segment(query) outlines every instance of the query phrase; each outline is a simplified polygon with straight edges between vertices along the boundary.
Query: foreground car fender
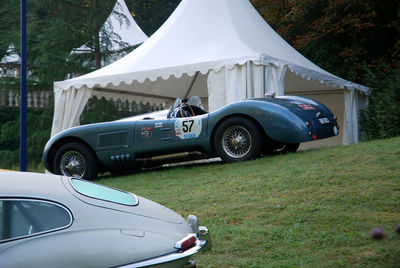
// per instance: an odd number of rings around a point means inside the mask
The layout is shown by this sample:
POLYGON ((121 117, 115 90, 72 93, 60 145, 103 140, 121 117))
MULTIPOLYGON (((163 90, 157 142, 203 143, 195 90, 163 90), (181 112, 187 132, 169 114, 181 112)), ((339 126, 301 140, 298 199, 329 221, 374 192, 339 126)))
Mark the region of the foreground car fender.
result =
MULTIPOLYGON (((184 267, 191 257, 203 249, 209 240, 200 239, 196 236, 195 246, 181 252, 177 251, 166 255, 165 253, 172 250, 158 241, 164 241, 165 237, 160 237, 160 234, 126 229, 101 229, 99 230, 65 232, 56 234, 49 236, 41 236, 34 238, 22 243, 17 243, 1 251, 0 258, 3 267, 40 267, 44 268, 49 267, 83 267, 87 268, 108 267, 144 267, 174 262, 171 267, 184 267), (44 249, 39 255, 37 250, 31 249, 44 249), (117 258, 112 256, 118 256, 118 264, 116 261, 117 258), (24 257, 21 257, 22 252, 24 257)), ((172 238, 170 243, 175 244, 175 242, 172 238)))
POLYGON ((200 227, 196 216, 190 216, 187 221, 171 210, 154 202, 130 193, 77 179, 52 175, 14 172, 0 172, 0 267, 18 267, 118 267, 122 266, 135 267, 143 267, 151 264, 157 267, 184 267, 189 261, 192 255, 210 246, 208 231, 205 227, 200 227))

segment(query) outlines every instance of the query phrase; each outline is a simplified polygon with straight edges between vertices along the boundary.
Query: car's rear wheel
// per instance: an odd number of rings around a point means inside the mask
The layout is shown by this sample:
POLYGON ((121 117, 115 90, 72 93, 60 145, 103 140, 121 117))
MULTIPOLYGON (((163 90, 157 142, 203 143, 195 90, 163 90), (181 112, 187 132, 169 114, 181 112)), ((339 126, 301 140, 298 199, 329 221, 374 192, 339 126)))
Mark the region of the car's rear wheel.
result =
POLYGON ((74 142, 63 144, 56 153, 53 169, 56 174, 77 178, 80 178, 88 180, 96 180, 98 173, 98 165, 96 157, 93 154, 86 146, 80 143, 74 142))
POLYGON ((255 158, 261 154, 262 142, 260 131, 256 125, 251 121, 245 118, 239 117, 234 117, 228 119, 218 126, 214 138, 214 147, 219 157, 226 162, 236 162, 243 161, 255 158))

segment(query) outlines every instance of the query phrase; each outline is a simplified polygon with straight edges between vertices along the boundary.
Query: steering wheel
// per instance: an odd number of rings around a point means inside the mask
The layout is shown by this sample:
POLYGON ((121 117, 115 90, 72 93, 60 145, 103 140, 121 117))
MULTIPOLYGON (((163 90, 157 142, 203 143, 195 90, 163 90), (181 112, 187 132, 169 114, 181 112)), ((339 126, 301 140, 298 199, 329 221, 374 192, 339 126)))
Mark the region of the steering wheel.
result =
POLYGON ((186 106, 188 107, 190 111, 186 111, 188 112, 192 115, 190 116, 195 116, 195 114, 192 108, 188 103, 184 102, 183 101, 180 105, 180 111, 181 117, 186 117, 183 112, 183 108, 186 106))

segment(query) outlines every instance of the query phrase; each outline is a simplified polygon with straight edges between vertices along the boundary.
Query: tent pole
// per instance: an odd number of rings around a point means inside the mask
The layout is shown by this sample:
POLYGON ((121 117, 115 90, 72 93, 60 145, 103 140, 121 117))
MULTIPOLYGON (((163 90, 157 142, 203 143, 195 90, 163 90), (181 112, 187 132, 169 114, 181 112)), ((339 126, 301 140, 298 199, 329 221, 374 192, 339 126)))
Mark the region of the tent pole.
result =
POLYGON ((20 109, 20 171, 24 172, 27 171, 27 62, 26 31, 26 0, 21 0, 21 69, 20 82, 21 80, 20 89, 21 94, 20 109))
POLYGON ((197 71, 194 77, 194 78, 189 86, 189 87, 186 94, 185 94, 184 98, 187 98, 190 93, 195 82, 199 74, 199 71, 197 71))
POLYGON ((263 77, 262 80, 263 96, 266 96, 266 80, 265 82, 266 76, 265 71, 266 69, 264 64, 262 65, 263 67, 262 73, 263 77))

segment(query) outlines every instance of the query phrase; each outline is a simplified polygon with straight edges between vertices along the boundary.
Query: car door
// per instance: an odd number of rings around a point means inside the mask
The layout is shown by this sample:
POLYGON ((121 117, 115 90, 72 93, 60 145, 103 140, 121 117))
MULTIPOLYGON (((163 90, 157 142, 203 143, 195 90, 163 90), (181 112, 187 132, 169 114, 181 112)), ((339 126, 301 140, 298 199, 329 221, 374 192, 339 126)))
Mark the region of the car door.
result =
POLYGON ((198 116, 181 118, 173 118, 162 120, 143 120, 137 121, 135 128, 135 151, 139 154, 148 154, 152 155, 157 154, 175 152, 178 150, 186 150, 190 151, 192 147, 198 146, 200 140, 207 137, 208 114, 198 116))
POLYGON ((174 131, 168 133, 171 143, 175 148, 180 149, 187 149, 188 151, 192 148, 198 147, 200 142, 206 138, 208 134, 207 132, 208 126, 208 113, 203 115, 195 116, 191 117, 177 118, 170 119, 168 123, 168 127, 174 131))
POLYGON ((172 119, 154 119, 148 120, 144 119, 136 122, 135 128, 134 149, 136 153, 141 155, 161 153, 165 151, 170 147, 169 143, 173 141, 171 137, 173 133, 173 128, 171 128, 169 121, 172 119))

